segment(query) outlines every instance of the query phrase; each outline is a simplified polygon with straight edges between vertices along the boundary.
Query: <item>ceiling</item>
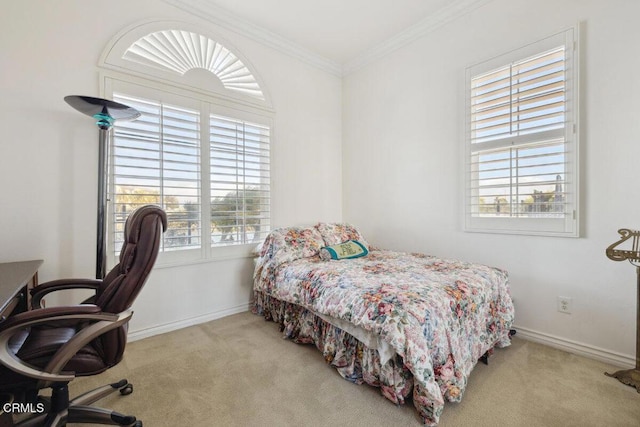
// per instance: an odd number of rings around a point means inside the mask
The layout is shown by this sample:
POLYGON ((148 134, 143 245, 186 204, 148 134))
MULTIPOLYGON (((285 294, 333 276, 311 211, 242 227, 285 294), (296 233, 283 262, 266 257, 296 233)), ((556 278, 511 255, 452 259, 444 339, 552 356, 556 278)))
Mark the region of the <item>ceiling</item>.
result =
POLYGON ((452 0, 265 0, 205 0, 210 6, 222 8, 239 18, 286 39, 314 53, 339 64, 343 64, 421 21, 442 11, 444 7, 451 4, 452 0))

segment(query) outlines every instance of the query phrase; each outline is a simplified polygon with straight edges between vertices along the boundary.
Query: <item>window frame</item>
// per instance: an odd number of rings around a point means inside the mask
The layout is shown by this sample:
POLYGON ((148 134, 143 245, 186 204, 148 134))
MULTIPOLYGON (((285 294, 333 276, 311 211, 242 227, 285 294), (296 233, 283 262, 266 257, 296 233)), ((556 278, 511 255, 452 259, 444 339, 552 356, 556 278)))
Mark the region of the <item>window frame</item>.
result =
MULTIPOLYGON (((150 78, 144 78, 113 71, 101 71, 100 76, 102 94, 105 98, 112 99, 115 92, 155 100, 160 94, 168 104, 181 105, 179 99, 186 100, 190 103, 182 106, 193 108, 196 106, 201 113, 201 117, 206 117, 206 122, 200 122, 200 187, 201 195, 200 199, 201 233, 201 243, 199 248, 159 252, 157 264, 160 268, 173 266, 251 257, 256 243, 249 243, 220 246, 212 245, 211 234, 205 231, 210 223, 210 215, 203 214, 210 211, 211 202, 210 179, 210 165, 203 163, 203 159, 209 159, 209 117, 213 114, 266 126, 270 132, 270 148, 274 142, 273 110, 268 107, 252 105, 221 96, 214 92, 198 91, 189 86, 183 87, 150 78)), ((113 213, 114 204, 109 201, 107 209, 108 226, 107 247, 109 265, 115 265, 118 248, 115 247, 113 213)), ((113 169, 114 165, 112 148, 109 166, 109 195, 114 194, 113 169)), ((269 193, 272 194, 272 178, 269 182, 269 193)), ((110 138, 110 143, 113 144, 115 138, 110 138)), ((272 164, 270 149, 270 164, 272 164)))
POLYGON ((467 67, 465 71, 464 113, 463 164, 464 177, 463 184, 463 231, 470 232, 567 237, 579 237, 580 230, 579 199, 580 184, 579 167, 579 98, 580 94, 579 73, 580 64, 579 51, 578 28, 577 25, 543 39, 482 62, 467 67), (560 46, 565 45, 567 55, 565 74, 565 115, 564 128, 559 131, 548 131, 546 140, 541 132, 538 136, 534 133, 524 138, 519 137, 515 143, 508 138, 487 144, 493 148, 503 148, 512 145, 522 147, 528 147, 523 141, 531 140, 530 144, 547 140, 552 136, 564 138, 565 153, 565 174, 573 178, 565 185, 564 191, 568 194, 566 215, 562 218, 496 216, 492 217, 475 215, 472 208, 472 201, 479 198, 473 187, 473 183, 478 180, 478 171, 472 170, 473 149, 478 152, 472 141, 471 93, 471 82, 473 77, 539 54, 560 46))

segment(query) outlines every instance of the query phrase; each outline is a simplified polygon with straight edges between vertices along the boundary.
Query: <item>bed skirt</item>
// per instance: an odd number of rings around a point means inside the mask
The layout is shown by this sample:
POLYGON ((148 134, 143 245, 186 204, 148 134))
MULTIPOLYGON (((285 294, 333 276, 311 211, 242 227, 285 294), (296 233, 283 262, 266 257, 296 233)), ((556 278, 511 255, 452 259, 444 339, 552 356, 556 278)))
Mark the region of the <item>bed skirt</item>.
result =
MULTIPOLYGON (((314 344, 323 355, 326 362, 336 369, 344 379, 357 384, 365 383, 380 388, 382 395, 391 401, 399 405, 404 403, 413 390, 413 375, 404 365, 401 357, 397 354, 382 365, 378 350, 370 348, 354 337, 317 316, 312 312, 301 306, 279 300, 261 292, 255 291, 252 312, 278 323, 285 338, 289 339, 297 343, 314 344)), ((414 399, 415 403, 422 399, 414 399)))

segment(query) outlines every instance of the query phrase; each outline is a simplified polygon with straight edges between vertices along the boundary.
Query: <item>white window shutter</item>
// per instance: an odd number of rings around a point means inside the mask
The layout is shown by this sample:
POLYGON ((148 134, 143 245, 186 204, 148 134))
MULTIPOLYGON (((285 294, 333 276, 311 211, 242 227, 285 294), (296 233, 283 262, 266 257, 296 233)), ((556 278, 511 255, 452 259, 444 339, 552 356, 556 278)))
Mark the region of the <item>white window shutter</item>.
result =
POLYGON ((269 230, 270 204, 270 173, 269 152, 270 132, 268 127, 216 115, 210 115, 210 165, 212 245, 219 245, 258 242, 264 240, 269 230))
POLYGON ((119 252, 123 239, 124 221, 136 207, 151 203, 160 205, 168 213, 168 227, 161 250, 165 252, 173 252, 172 259, 180 261, 212 255, 206 246, 216 247, 257 243, 264 240, 270 229, 270 126, 209 112, 215 109, 214 104, 180 98, 171 104, 157 98, 114 92, 113 99, 141 111, 139 120, 115 123, 113 140, 111 186, 112 213, 114 252, 119 252), (176 254, 190 249, 196 250, 193 255, 176 254))
POLYGON ((478 231, 577 236, 578 226, 576 215, 578 190, 577 122, 577 70, 575 59, 573 29, 567 31, 467 70, 468 96, 466 155, 465 226, 466 231, 478 231))
POLYGON ((201 246, 200 193, 200 112, 193 110, 165 104, 158 101, 137 98, 115 93, 113 99, 137 109, 143 114, 135 121, 117 123, 114 129, 113 156, 113 202, 115 251, 119 251, 125 220, 129 213, 139 206, 150 203, 160 205, 167 213, 168 229, 164 236, 162 251, 195 248, 201 246))

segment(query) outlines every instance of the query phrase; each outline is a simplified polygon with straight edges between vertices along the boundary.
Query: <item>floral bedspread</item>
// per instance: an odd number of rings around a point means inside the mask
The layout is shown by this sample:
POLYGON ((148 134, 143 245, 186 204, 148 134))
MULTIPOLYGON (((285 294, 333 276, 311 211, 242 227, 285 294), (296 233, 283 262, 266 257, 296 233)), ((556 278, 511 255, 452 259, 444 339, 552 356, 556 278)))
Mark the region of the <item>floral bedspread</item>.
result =
POLYGON ((380 335, 397 353, 414 376, 414 403, 426 425, 436 425, 446 401, 459 401, 465 389, 468 376, 480 357, 491 348, 509 346, 509 332, 514 316, 514 310, 509 290, 507 273, 497 268, 413 253, 373 250, 366 257, 339 261, 323 261, 317 256, 297 259, 279 264, 270 263, 268 259, 259 259, 255 274, 254 290, 279 300, 299 305, 311 311, 344 320, 380 335))

